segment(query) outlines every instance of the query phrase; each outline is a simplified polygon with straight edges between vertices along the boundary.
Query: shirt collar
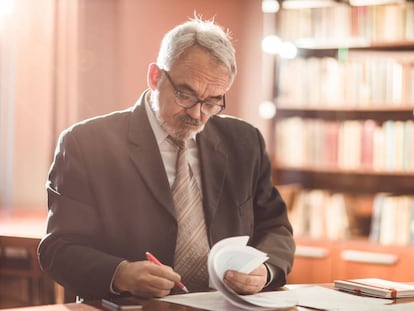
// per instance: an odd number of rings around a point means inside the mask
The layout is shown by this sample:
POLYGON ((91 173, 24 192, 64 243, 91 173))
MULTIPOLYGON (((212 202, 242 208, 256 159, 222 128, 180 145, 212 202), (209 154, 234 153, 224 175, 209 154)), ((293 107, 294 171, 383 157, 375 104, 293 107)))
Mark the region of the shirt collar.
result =
MULTIPOLYGON (((145 109, 152 129, 156 139, 158 145, 164 143, 167 139, 169 135, 161 126, 159 121, 155 114, 150 104, 150 92, 148 92, 144 102, 145 104, 145 109)), ((192 137, 189 141, 189 148, 191 145, 195 145, 195 137, 192 137)))
POLYGON ((152 109, 149 102, 150 95, 149 97, 150 92, 148 92, 144 102, 145 102, 145 109, 152 129, 156 139, 158 145, 162 144, 167 138, 168 137, 168 133, 162 128, 159 122, 159 121, 155 115, 155 113, 152 109))

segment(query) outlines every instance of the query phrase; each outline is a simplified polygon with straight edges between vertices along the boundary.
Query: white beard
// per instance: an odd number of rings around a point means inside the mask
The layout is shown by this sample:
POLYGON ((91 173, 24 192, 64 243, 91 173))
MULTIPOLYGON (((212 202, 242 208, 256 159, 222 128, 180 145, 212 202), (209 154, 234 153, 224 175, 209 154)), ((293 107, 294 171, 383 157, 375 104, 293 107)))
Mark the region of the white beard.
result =
POLYGON ((204 125, 200 126, 197 130, 190 130, 187 128, 177 128, 170 126, 162 116, 161 117, 160 111, 159 98, 159 94, 158 90, 153 91, 151 96, 150 105, 161 127, 171 136, 176 139, 181 140, 187 140, 191 138, 195 138, 196 135, 204 129, 204 125))

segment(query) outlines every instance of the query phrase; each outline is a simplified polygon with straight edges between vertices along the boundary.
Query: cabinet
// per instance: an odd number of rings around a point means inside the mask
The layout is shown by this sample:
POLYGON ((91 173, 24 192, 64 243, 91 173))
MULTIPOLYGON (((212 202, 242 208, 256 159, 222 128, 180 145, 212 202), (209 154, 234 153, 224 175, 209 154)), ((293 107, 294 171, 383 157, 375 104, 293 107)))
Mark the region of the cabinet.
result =
POLYGON ((294 42, 298 49, 297 58, 288 60, 277 58, 275 73, 275 100, 277 112, 273 120, 272 154, 274 183, 278 185, 292 184, 300 188, 291 207, 290 214, 298 246, 295 262, 289 283, 330 282, 337 278, 380 277, 403 281, 414 280, 414 275, 410 275, 409 262, 414 260, 414 26, 414 2, 400 2, 393 4, 354 7, 348 4, 339 4, 333 7, 290 10, 283 9, 277 14, 276 32, 282 39, 294 42))
POLYGON ((412 281, 414 278, 414 272, 411 268, 414 250, 410 247, 392 246, 386 246, 376 243, 368 243, 363 240, 352 240, 332 241, 320 239, 318 240, 302 237, 296 240, 298 246, 295 258, 294 268, 288 277, 288 283, 329 283, 336 279, 368 278, 373 277, 383 278, 396 281, 412 281))

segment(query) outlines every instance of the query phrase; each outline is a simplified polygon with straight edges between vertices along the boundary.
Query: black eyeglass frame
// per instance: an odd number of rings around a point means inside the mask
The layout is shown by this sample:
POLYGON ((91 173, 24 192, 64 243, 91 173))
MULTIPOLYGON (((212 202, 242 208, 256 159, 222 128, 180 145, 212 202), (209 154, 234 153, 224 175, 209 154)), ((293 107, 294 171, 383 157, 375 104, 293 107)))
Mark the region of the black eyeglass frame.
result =
POLYGON ((200 111, 205 115, 211 116, 216 115, 223 111, 225 108, 225 94, 223 94, 222 99, 223 104, 216 104, 212 103, 207 100, 205 100, 201 99, 196 96, 189 94, 186 93, 179 90, 167 71, 163 69, 161 69, 165 74, 175 93, 176 97, 176 104, 181 107, 186 109, 190 109, 197 105, 199 102, 200 104, 200 111), (218 107, 219 109, 218 111, 214 113, 210 113, 203 110, 204 105, 208 105, 212 107, 218 107), (193 104, 189 106, 184 105, 180 102, 180 98, 184 97, 183 96, 193 100, 193 104))

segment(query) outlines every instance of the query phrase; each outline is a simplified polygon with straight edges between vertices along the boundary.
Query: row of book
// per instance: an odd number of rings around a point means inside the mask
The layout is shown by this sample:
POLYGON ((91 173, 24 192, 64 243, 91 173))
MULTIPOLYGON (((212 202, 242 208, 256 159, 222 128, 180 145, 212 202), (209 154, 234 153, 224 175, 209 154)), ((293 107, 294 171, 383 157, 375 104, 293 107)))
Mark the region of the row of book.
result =
POLYGON ((280 77, 278 93, 278 101, 282 104, 325 107, 345 106, 349 107, 366 106, 409 106, 414 104, 414 54, 410 52, 373 52, 367 53, 350 51, 346 59, 337 59, 330 57, 323 57, 297 58, 290 60, 284 60, 280 62, 280 77))
POLYGON ((397 245, 404 246, 414 244, 414 195, 395 195, 383 193, 379 193, 373 196, 363 196, 357 197, 353 195, 319 189, 301 189, 296 195, 289 213, 289 218, 292 224, 295 236, 304 236, 316 239, 341 240, 356 237, 368 237, 372 241, 385 245, 397 245))
POLYGON ((407 171, 414 172, 414 120, 402 121, 388 120, 381 124, 373 120, 357 120, 335 121, 315 119, 304 119, 297 116, 278 120, 275 126, 276 140, 274 153, 279 164, 295 167, 308 167, 342 169, 362 169, 382 171, 407 171))
POLYGON ((294 40, 300 38, 312 38, 324 42, 336 42, 344 44, 347 38, 361 38, 365 42, 404 41, 414 40, 414 3, 408 3, 398 4, 353 7, 346 5, 338 5, 330 7, 318 8, 306 8, 294 10, 284 10, 280 12, 277 28, 279 36, 285 40, 294 40))
POLYGON ((404 245, 414 244, 414 196, 402 195, 393 195, 384 193, 376 194, 373 205, 373 214, 371 226, 370 239, 373 241, 386 245, 404 245))
POLYGON ((304 189, 298 186, 289 210, 289 218, 292 224, 295 236, 305 236, 317 239, 339 240, 357 237, 369 237, 371 226, 372 209, 374 197, 370 194, 353 194, 340 192, 336 192, 320 189, 304 189))
POLYGON ((341 193, 331 193, 327 191, 318 189, 308 190, 303 189, 296 193, 292 207, 289 211, 289 218, 291 222, 295 236, 306 236, 315 239, 323 239, 336 240, 348 238, 350 231, 350 224, 344 195, 341 193))

